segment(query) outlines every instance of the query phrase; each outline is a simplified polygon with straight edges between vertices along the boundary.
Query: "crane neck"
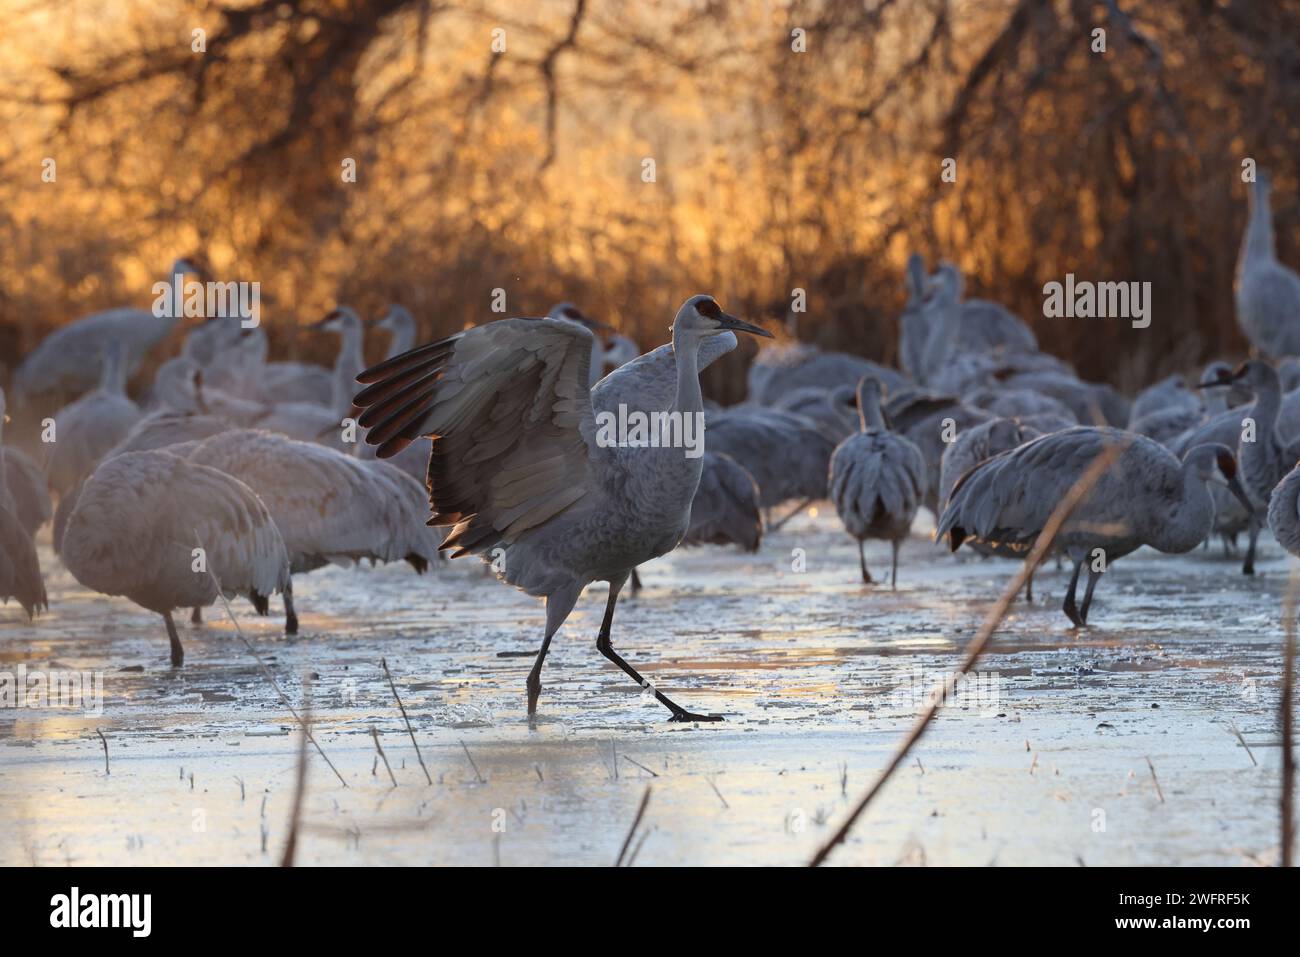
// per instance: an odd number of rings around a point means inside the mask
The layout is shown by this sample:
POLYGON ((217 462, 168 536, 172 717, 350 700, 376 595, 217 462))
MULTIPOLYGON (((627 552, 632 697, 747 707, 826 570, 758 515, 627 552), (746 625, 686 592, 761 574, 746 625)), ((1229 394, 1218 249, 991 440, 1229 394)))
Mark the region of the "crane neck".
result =
POLYGON ((1254 407, 1251 414, 1255 420, 1257 430, 1271 434, 1276 426, 1281 404, 1281 387, 1279 378, 1274 374, 1265 376, 1262 383, 1254 387, 1255 398, 1254 407))
POLYGON ((1173 508, 1173 512, 1156 520, 1152 528, 1150 544, 1158 550, 1171 553, 1184 553, 1194 548, 1209 534, 1215 513, 1214 501, 1204 479, 1192 461, 1188 459, 1182 463, 1182 493, 1173 508))
POLYGON ((863 389, 860 384, 858 391, 859 419, 860 431, 865 432, 871 430, 882 431, 886 429, 883 414, 881 409, 879 393, 873 389, 863 389))
POLYGON ((677 386, 673 410, 685 413, 697 413, 703 411, 702 396, 699 380, 699 350, 701 339, 697 332, 689 330, 679 330, 675 323, 673 331, 672 343, 677 375, 677 386))
POLYGON ((1246 231, 1244 237, 1241 257, 1243 265, 1251 261, 1275 261, 1276 257, 1271 206, 1267 191, 1257 182, 1252 189, 1250 196, 1250 213, 1246 231))
POLYGON ((413 325, 405 322, 392 329, 389 348, 385 358, 390 359, 409 351, 415 346, 415 330, 413 325))
POLYGON ((101 391, 117 394, 125 394, 125 360, 120 345, 113 344, 103 356, 99 386, 101 391))

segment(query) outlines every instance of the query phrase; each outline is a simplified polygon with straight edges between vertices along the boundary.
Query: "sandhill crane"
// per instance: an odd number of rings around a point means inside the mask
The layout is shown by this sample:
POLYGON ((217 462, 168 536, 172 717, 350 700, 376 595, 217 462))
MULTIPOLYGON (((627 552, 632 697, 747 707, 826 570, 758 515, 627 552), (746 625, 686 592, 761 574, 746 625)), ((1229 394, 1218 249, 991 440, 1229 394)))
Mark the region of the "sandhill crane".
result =
MULTIPOLYGON (((100 359, 107 343, 113 342, 122 345, 127 376, 133 373, 146 353, 168 336, 180 320, 179 316, 155 316, 150 309, 118 308, 95 313, 59 327, 43 339, 15 371, 13 380, 18 402, 28 403, 51 398, 70 400, 95 387, 99 379, 100 359)), ((205 274, 202 268, 183 258, 174 262, 165 281, 174 288, 184 275, 191 273, 205 274)))
MULTIPOLYGON (((8 479, 9 469, 7 449, 4 462, 0 462, 0 603, 7 603, 12 598, 16 600, 30 620, 38 610, 49 607, 35 546, 28 528, 30 517, 25 524, 19 513, 19 501, 10 493, 8 479)), ((5 392, 0 388, 0 442, 6 415, 5 392)))
POLYGON ((1245 387, 1255 398, 1250 415, 1250 423, 1244 422, 1238 446, 1242 483, 1260 514, 1265 514, 1274 488, 1282 478, 1300 459, 1300 444, 1289 444, 1279 433, 1278 415, 1281 407, 1281 385, 1276 370, 1265 361, 1256 359, 1245 362, 1234 372, 1226 375, 1220 371, 1215 379, 1202 384, 1224 386, 1236 383, 1245 387))
POLYGON ((921 451, 910 441, 887 430, 881 409, 882 387, 877 379, 863 378, 858 387, 857 393, 861 430, 835 447, 829 463, 829 494, 845 528, 858 542, 862 580, 869 585, 873 581, 865 563, 864 542, 867 538, 888 540, 891 545, 891 587, 895 587, 899 545, 907 536, 922 500, 926 483, 925 464, 921 451))
MULTIPOLYGON (((425 525, 426 499, 423 489, 401 471, 383 461, 364 462, 329 448, 257 430, 231 430, 202 441, 187 457, 191 463, 213 467, 240 480, 255 492, 267 508, 284 541, 292 574, 299 575, 332 563, 347 566, 365 559, 382 562, 405 560, 420 574, 436 559, 441 536, 425 525)), ((284 588, 287 634, 296 634, 299 628, 290 584, 284 588)))
MULTIPOLYGON (((591 390, 592 404, 597 414, 618 415, 620 409, 668 410, 676 397, 678 371, 671 342, 619 365, 620 375, 606 375, 591 390)), ((747 524, 739 516, 748 514, 745 485, 728 465, 745 470, 729 456, 705 450, 699 487, 692 502, 690 524, 683 542, 702 542, 720 537, 719 530, 725 527, 734 541, 747 545, 750 538, 747 524), (698 513, 694 504, 702 495, 698 513), (724 469, 727 475, 714 475, 724 469)), ((701 372, 736 346, 734 335, 727 333, 704 338, 699 345, 696 371, 701 372)), ((631 593, 636 595, 642 587, 636 568, 630 574, 631 593)), ((410 448, 392 460, 397 462, 410 448)), ((746 471, 750 484, 756 480, 746 471)))
MULTIPOLYGON (((565 319, 513 319, 492 322, 416 349, 364 372, 359 380, 370 385, 354 398, 365 411, 360 420, 382 458, 396 453, 420 435, 433 437, 429 492, 437 523, 455 525, 442 546, 492 563, 506 581, 546 601, 546 633, 528 681, 528 712, 535 714, 542 666, 552 638, 589 582, 609 581, 610 592, 596 648, 643 688, 653 687, 612 648, 611 626, 618 595, 633 568, 675 548, 688 528, 691 504, 700 480, 703 462, 680 440, 643 448, 610 441, 607 421, 598 429, 588 375, 595 337, 582 325, 565 319)), ((695 295, 678 310, 671 333, 676 385, 666 407, 642 400, 637 411, 665 413, 682 428, 703 419, 698 360, 702 342, 735 330, 766 336, 770 333, 723 312, 712 296, 695 295)), ((679 721, 721 720, 690 713, 654 688, 655 697, 679 721)), ((606 379, 635 374, 636 359, 606 379)))
POLYGON ((126 375, 124 352, 120 343, 110 342, 105 344, 100 384, 97 389, 80 397, 55 415, 54 442, 47 446, 46 470, 50 487, 61 496, 92 471, 104 453, 118 443, 143 416, 138 406, 125 395, 126 375))
POLYGON ((965 353, 986 351, 1000 347, 1010 352, 1037 353, 1037 342, 1031 330, 1020 318, 998 304, 983 300, 963 301, 964 278, 956 265, 945 261, 927 281, 920 307, 921 320, 928 326, 929 332, 921 360, 924 382, 928 382, 954 356, 965 353))
POLYGON ((1195 549, 1211 530, 1216 511, 1206 483, 1221 479, 1249 511, 1249 499, 1236 477, 1236 461, 1229 447, 1218 444, 1197 445, 1180 460, 1153 440, 1114 428, 1079 426, 1044 436, 992 458, 965 474, 956 484, 936 529, 936 539, 946 535, 954 552, 969 538, 1028 551, 1061 501, 1102 455, 1118 448, 1117 456, 1087 491, 1056 534, 1054 545, 1075 563, 1063 610, 1076 628, 1085 626, 1094 589, 1102 572, 1116 560, 1147 544, 1169 554, 1195 549), (1084 562, 1089 562, 1089 577, 1082 607, 1075 606, 1078 578, 1084 562))
POLYGON ((1265 171, 1258 169, 1255 182, 1249 193, 1250 213, 1239 254, 1235 294, 1237 320, 1244 334, 1262 355, 1272 357, 1300 355, 1300 275, 1279 262, 1276 255, 1270 198, 1272 181, 1265 171))
POLYGON ((216 469, 190 463, 166 450, 127 453, 105 460, 84 484, 63 536, 61 554, 65 566, 80 583, 103 594, 120 595, 163 617, 170 641, 172 666, 182 666, 184 654, 172 616, 173 608, 210 606, 217 598, 214 573, 225 595, 246 594, 260 614, 267 614, 268 596, 289 586, 289 565, 285 545, 265 506, 247 485, 216 469))

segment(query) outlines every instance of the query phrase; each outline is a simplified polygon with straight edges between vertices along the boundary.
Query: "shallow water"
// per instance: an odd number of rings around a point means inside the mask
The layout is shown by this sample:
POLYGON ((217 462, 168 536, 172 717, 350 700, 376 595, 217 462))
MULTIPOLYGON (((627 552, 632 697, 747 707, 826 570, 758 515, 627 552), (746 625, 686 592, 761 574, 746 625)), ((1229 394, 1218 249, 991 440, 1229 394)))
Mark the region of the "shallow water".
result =
MULTIPOLYGON (((476 562, 458 559, 418 578, 406 567, 319 570, 294 582, 303 633, 292 639, 238 601, 238 622, 295 707, 310 676, 316 739, 347 785, 312 751, 297 862, 357 864, 613 864, 648 786, 652 794, 628 855, 638 864, 804 864, 888 760, 933 683, 946 677, 1016 565, 946 552, 918 532, 904 547, 898 589, 860 584, 855 546, 824 507, 769 536, 758 556, 714 548, 681 550, 640 569, 647 590, 619 602, 614 646, 664 692, 692 711, 723 713, 724 724, 679 725, 593 648, 606 588, 593 585, 551 647, 536 729, 526 724, 524 681, 542 632, 542 604, 490 579, 476 562), (434 784, 428 785, 379 662, 386 657, 434 784)), ((1076 635, 1059 609, 1068 574, 1041 569, 1032 606, 1018 600, 979 667, 983 680, 961 690, 831 860, 843 864, 1264 864, 1276 861, 1280 747, 1276 716, 1288 559, 1267 538, 1253 579, 1215 549, 1170 557, 1146 550, 1118 562, 1099 585, 1088 631, 1076 635)), ((178 615, 187 664, 173 673, 161 620, 127 602, 86 592, 42 545, 51 611, 29 626, 14 605, 0 607, 0 671, 46 668, 103 672, 103 711, 0 709, 0 864, 276 864, 292 806, 299 740, 294 720, 218 605, 199 628, 178 615)), ((868 546, 872 573, 888 573, 888 547, 868 546)))

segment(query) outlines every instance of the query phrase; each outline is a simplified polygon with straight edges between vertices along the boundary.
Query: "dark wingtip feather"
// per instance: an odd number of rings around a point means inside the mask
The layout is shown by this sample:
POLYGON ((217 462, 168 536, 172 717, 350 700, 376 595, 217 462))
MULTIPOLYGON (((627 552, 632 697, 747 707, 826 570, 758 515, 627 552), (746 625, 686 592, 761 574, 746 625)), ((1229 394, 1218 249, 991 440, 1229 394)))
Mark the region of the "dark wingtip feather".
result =
POLYGON ((250 601, 253 605, 256 612, 259 616, 266 616, 269 611, 269 597, 252 590, 249 596, 250 601))
POLYGON ((415 553, 411 553, 405 556, 405 561, 411 565, 418 575, 422 575, 427 571, 429 563, 424 557, 415 553))

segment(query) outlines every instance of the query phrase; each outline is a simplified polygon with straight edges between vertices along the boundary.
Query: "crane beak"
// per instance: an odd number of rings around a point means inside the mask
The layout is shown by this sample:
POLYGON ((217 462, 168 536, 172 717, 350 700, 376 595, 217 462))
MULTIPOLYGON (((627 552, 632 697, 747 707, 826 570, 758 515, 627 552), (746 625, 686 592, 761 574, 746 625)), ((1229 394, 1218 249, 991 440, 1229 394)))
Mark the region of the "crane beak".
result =
POLYGON ((758 326, 747 322, 729 314, 722 312, 720 321, 722 329, 743 332, 767 338, 774 338, 773 334, 758 326))
POLYGON ((1214 379, 1204 381, 1197 384, 1198 389, 1214 388, 1232 385, 1239 378, 1239 374, 1232 373, 1222 370, 1220 370, 1214 379))
POLYGON ((1229 490, 1242 504, 1246 509, 1248 514, 1252 520, 1256 517, 1256 512, 1245 491, 1236 476, 1227 479, 1226 484, 1229 490))

